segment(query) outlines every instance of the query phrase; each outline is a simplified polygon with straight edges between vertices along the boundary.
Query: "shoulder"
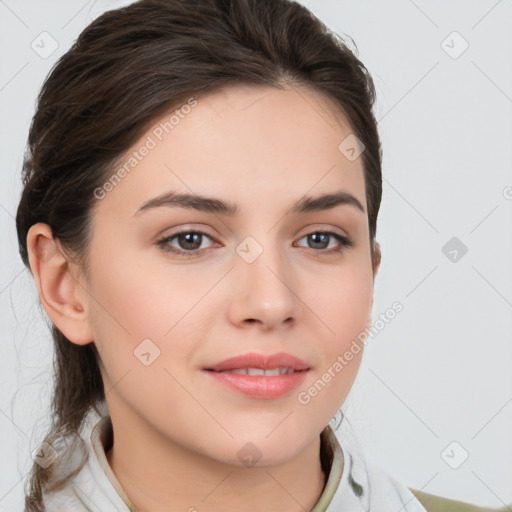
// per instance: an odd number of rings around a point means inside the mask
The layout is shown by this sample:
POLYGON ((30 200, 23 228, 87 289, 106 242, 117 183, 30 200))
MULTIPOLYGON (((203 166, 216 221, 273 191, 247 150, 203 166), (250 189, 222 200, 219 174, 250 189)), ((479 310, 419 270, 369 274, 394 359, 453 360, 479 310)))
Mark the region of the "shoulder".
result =
POLYGON ((481 506, 424 492, 411 487, 406 486, 384 470, 381 466, 370 461, 366 465, 369 478, 370 502, 370 510, 381 510, 379 506, 393 504, 401 504, 403 512, 507 512, 511 510, 510 504, 501 508, 497 508, 481 506))
POLYGON ((54 493, 46 494, 43 495, 44 512, 59 512, 64 510, 67 512, 90 512, 92 509, 85 505, 69 486, 67 486, 54 493))
POLYGON ((407 486, 398 480, 381 466, 370 460, 365 463, 368 480, 369 500, 370 510, 378 512, 383 512, 388 511, 392 507, 403 512, 429 512, 424 505, 413 493, 407 486))
POLYGON ((499 509, 495 508, 483 507, 478 506, 465 502, 451 499, 423 492, 410 487, 409 489, 412 493, 428 512, 498 512, 510 510, 507 506, 499 509))
POLYGON ((56 459, 53 463, 53 474, 58 480, 60 485, 49 491, 43 490, 44 511, 49 512, 90 512, 99 510, 117 512, 126 512, 130 510, 109 480, 98 458, 101 448, 102 436, 108 433, 105 427, 109 425, 106 421, 105 410, 101 406, 97 409, 91 408, 81 424, 79 435, 53 445, 57 453, 56 459))

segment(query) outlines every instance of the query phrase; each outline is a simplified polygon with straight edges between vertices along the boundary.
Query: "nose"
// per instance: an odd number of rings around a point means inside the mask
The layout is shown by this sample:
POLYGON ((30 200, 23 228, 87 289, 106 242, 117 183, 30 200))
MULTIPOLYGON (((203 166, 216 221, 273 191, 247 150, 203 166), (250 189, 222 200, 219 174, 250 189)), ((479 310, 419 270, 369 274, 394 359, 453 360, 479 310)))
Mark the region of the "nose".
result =
POLYGON ((262 330, 266 331, 290 326, 297 320, 300 301, 297 294, 297 280, 293 275, 293 268, 280 252, 281 248, 272 242, 272 247, 268 244, 258 250, 253 239, 247 245, 241 244, 242 248, 235 257, 234 282, 230 296, 229 315, 231 322, 240 327, 247 327, 254 324, 258 324, 262 330), (251 262, 252 257, 246 259, 245 254, 256 250, 261 253, 251 262), (250 250, 244 254, 243 250, 248 248, 250 250))

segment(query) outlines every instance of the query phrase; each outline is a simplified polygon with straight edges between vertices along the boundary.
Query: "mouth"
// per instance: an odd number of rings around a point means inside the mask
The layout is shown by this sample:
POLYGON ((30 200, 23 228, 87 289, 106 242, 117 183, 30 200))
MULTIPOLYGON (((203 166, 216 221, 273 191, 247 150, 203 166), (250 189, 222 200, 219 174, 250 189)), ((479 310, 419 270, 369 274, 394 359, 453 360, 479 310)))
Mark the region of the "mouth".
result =
POLYGON ((230 358, 203 369, 204 373, 214 382, 219 384, 226 389, 254 398, 263 399, 273 399, 288 395, 303 382, 311 368, 304 360, 287 353, 277 353, 268 355, 251 352, 230 358))
POLYGON ((247 368, 236 368, 224 370, 220 370, 206 369, 208 371, 219 373, 226 373, 242 375, 275 377, 284 375, 288 375, 294 373, 308 371, 305 369, 301 370, 297 370, 293 368, 285 367, 278 367, 271 369, 267 369, 252 367, 247 368))

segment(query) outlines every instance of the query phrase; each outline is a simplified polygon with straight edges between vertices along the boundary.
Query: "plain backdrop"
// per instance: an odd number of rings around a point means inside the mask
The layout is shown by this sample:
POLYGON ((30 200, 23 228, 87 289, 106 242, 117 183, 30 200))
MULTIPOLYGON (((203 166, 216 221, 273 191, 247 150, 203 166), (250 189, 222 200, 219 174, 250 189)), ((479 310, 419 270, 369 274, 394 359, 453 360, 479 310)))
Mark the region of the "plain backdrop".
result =
MULTIPOLYGON (((409 486, 457 499, 495 506, 512 502, 512 92, 512 3, 506 0, 456 1, 391 0, 387 1, 310 0, 302 2, 339 35, 353 37, 362 60, 374 78, 378 95, 376 110, 383 147, 383 198, 377 233, 384 257, 375 284, 374 319, 399 300, 404 310, 368 341, 360 372, 343 408, 368 457, 409 486)), ((0 280, 1 363, 0 412, 0 511, 22 510, 24 480, 32 463, 31 456, 46 431, 51 384, 52 347, 49 328, 38 302, 36 286, 19 258, 14 218, 21 191, 20 171, 35 98, 48 71, 88 23, 101 12, 123 3, 75 0, 31 1, 1 0, 0 5, 0 53, 1 158, 0 221, 2 229, 0 280), (49 56, 33 49, 44 36, 58 45, 49 56)))

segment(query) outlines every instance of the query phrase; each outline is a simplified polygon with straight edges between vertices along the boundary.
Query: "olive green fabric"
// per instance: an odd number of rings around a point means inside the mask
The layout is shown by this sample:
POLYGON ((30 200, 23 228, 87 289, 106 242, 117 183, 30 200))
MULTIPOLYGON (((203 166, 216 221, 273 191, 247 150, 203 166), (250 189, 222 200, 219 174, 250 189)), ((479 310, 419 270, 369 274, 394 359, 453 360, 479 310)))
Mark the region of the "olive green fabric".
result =
POLYGON ((476 506, 466 502, 454 500, 416 490, 412 488, 409 488, 427 511, 428 512, 512 512, 512 504, 501 508, 493 508, 476 506))

